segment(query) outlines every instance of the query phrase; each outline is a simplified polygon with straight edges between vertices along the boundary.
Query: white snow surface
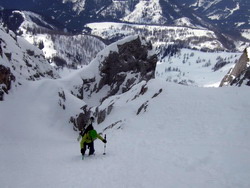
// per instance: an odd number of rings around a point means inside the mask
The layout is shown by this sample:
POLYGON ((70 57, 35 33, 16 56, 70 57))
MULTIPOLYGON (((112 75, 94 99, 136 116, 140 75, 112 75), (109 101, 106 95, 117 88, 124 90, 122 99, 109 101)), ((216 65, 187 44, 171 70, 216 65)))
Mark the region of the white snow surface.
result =
POLYGON ((198 86, 203 87, 219 87, 221 81, 231 68, 233 68, 240 57, 243 53, 215 52, 203 52, 194 50, 186 49, 181 49, 179 52, 171 57, 167 56, 158 62, 156 69, 156 77, 169 81, 179 83, 198 86), (214 68, 218 62, 228 62, 223 67, 215 71, 214 68))
POLYGON ((183 17, 175 20, 175 25, 177 26, 181 26, 194 28, 196 27, 192 24, 190 19, 186 17, 183 17))
POLYGON ((101 22, 85 24, 86 26, 92 29, 91 34, 107 39, 111 39, 115 36, 124 35, 124 36, 137 35, 141 35, 145 37, 147 41, 151 41, 154 46, 155 47, 163 45, 165 46, 173 43, 177 40, 184 41, 190 40, 189 45, 190 48, 201 49, 207 48, 210 49, 223 49, 223 45, 221 43, 216 37, 215 32, 202 28, 194 28, 184 27, 184 25, 188 25, 191 27, 190 23, 188 24, 186 19, 183 18, 179 20, 175 20, 182 26, 163 26, 155 25, 131 24, 123 23, 105 22, 99 23, 101 22), (209 40, 204 41, 200 42, 196 40, 198 38, 202 39, 209 38, 209 40), (180 20, 182 23, 180 24, 180 20))
POLYGON ((246 30, 242 30, 241 35, 247 39, 250 40, 250 29, 244 29, 246 30))
MULTIPOLYGON (((113 104, 112 110, 103 123, 93 125, 99 132, 107 135, 106 155, 103 155, 104 149, 103 143, 97 139, 95 143, 96 155, 81 161, 80 147, 77 141, 78 133, 73 130, 73 125, 69 123, 70 117, 74 117, 81 112, 81 108, 88 102, 95 103, 99 96, 92 95, 91 101, 81 101, 72 94, 74 86, 82 84, 82 78, 94 78, 99 79, 97 69, 100 63, 111 51, 117 51, 117 46, 136 38, 138 36, 132 36, 112 44, 98 54, 91 64, 64 77, 66 73, 62 70, 60 79, 51 79, 45 78, 35 81, 28 81, 24 79, 20 87, 13 87, 0 103, 0 185, 4 188, 10 187, 29 188, 80 187, 103 188, 148 188, 157 187, 161 188, 170 187, 184 188, 188 187, 197 188, 212 188, 217 187, 222 188, 235 187, 246 188, 250 187, 250 136, 249 117, 250 101, 248 100, 250 93, 249 87, 200 88, 169 83, 159 77, 147 82, 141 82, 125 93, 107 98, 98 108, 102 110, 113 104), (139 109, 144 103, 144 107, 140 112, 139 109), (141 94, 144 85, 145 94, 141 94), (65 98, 61 97, 64 92, 65 98)), ((15 45, 14 38, 1 32, 7 47, 3 52, 9 52, 12 48, 14 60, 21 60, 21 48, 28 49, 29 45, 25 40, 17 39, 19 46, 15 45)), ((179 67, 181 58, 185 59, 184 71, 188 70, 189 60, 196 61, 201 54, 192 54, 192 51, 186 50, 173 58, 171 63, 179 67)), ((208 67, 201 67, 207 63, 202 61, 195 66, 196 70, 208 67)), ((3 61, 3 65, 7 66, 9 61, 3 61)), ((230 57, 231 55, 225 53, 223 57, 230 57)), ((203 53, 204 58, 211 55, 203 53)), ((166 63, 162 62, 162 66, 167 67, 166 63)), ((47 68, 50 64, 44 64, 47 68)), ((236 56, 229 59, 233 60, 236 56)))
POLYGON ((0 57, 0 64, 4 65, 5 67, 9 67, 11 71, 19 82, 23 79, 40 79, 41 75, 44 77, 51 77, 49 72, 53 73, 54 77, 58 78, 59 76, 54 68, 50 66, 48 62, 45 58, 41 50, 27 42, 24 38, 17 36, 11 31, 7 34, 4 28, 0 26, 0 36, 1 42, 0 46, 1 50, 0 57), (7 58, 7 54, 9 54, 10 58, 7 58), (34 76, 38 74, 40 76, 34 76))
POLYGON ((245 87, 206 88, 190 87, 169 83, 158 79, 151 80, 147 85, 148 89, 145 94, 133 99, 135 95, 139 94, 143 83, 137 85, 124 94, 112 97, 103 102, 103 106, 111 102, 115 102, 112 112, 102 124, 94 124, 95 128, 100 132, 109 125, 118 122, 113 128, 106 131, 108 141, 105 156, 103 155, 104 147, 103 143, 97 140, 95 143, 96 155, 81 161, 79 144, 76 140, 78 134, 72 130, 72 125, 68 123, 68 117, 77 113, 84 102, 77 99, 67 91, 67 80, 75 77, 79 71, 64 79, 54 80, 49 79, 32 82, 28 82, 10 93, 0 105, 0 177, 1 187, 38 188, 70 187, 75 188, 82 187, 101 188, 129 188, 174 187, 181 188, 190 187, 194 188, 237 187, 246 188, 250 187, 250 138, 249 115, 250 103, 249 99, 250 92, 249 88, 245 87), (58 104, 60 100, 58 93, 61 89, 65 91, 66 101, 62 101, 66 107, 64 111, 58 104), (148 108, 137 115, 138 108, 147 101, 148 108), (161 88, 162 92, 156 97, 152 98, 161 88))
POLYGON ((166 17, 165 19, 162 15, 162 9, 159 3, 159 0, 152 0, 150 1, 140 0, 136 6, 133 12, 130 13, 121 20, 133 23, 141 23, 146 24, 144 23, 159 24, 163 24, 167 22, 166 17))

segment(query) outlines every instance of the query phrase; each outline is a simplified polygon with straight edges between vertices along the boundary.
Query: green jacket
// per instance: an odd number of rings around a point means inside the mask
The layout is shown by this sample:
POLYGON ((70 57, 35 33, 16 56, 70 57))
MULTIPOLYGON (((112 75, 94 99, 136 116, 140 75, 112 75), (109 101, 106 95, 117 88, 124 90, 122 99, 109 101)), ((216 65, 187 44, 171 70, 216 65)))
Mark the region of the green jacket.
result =
POLYGON ((90 132, 89 130, 87 133, 83 135, 81 140, 80 143, 80 148, 82 149, 84 145, 84 143, 90 143, 97 139, 97 138, 101 140, 102 141, 104 141, 104 137, 103 139, 98 133, 96 137, 96 138, 93 139, 92 137, 91 139, 90 132))

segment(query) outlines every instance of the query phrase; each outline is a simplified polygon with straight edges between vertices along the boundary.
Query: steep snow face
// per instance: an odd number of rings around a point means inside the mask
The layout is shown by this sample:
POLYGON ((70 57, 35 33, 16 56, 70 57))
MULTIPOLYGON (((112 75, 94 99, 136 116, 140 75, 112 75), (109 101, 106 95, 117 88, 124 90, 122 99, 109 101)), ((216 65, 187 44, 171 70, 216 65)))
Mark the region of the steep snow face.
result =
POLYGON ((49 29, 56 29, 56 27, 50 24, 43 20, 45 19, 41 17, 43 16, 41 16, 35 13, 27 11, 13 11, 13 13, 18 13, 22 15, 24 19, 24 21, 20 27, 21 31, 25 32, 26 31, 22 29, 24 28, 28 28, 26 27, 35 28, 40 28, 42 26, 49 29), (39 25, 33 21, 35 20, 39 22, 40 22, 39 25))
POLYGON ((63 66, 67 66, 76 68, 90 63, 94 58, 98 52, 99 52, 106 46, 103 41, 93 36, 82 34, 75 35, 71 35, 66 32, 59 31, 56 27, 46 22, 43 17, 37 14, 31 12, 25 11, 13 11, 14 13, 18 13, 22 16, 24 20, 21 24, 17 32, 29 42, 34 45, 40 48, 43 52, 45 57, 54 65, 63 66), (55 57, 61 60, 65 64, 58 65, 59 63, 53 58, 55 57))
MULTIPOLYGON (((245 87, 209 88, 187 87, 167 82, 160 79, 153 79, 148 82, 143 81, 139 82, 126 92, 119 92, 107 98, 98 106, 99 112, 112 106, 106 119, 100 124, 93 124, 97 131, 107 135, 108 142, 105 156, 102 155, 104 147, 101 142, 95 141, 96 155, 82 161, 79 144, 76 140, 78 134, 73 131, 69 118, 78 114, 83 111, 82 107, 89 103, 93 105, 111 90, 107 86, 97 95, 87 95, 86 101, 78 99, 74 94, 79 91, 76 85, 82 86, 84 78, 90 80, 95 78, 96 83, 101 80, 100 65, 109 55, 119 51, 119 47, 128 42, 137 39, 137 36, 132 36, 112 44, 97 55, 90 65, 83 69, 76 71, 62 79, 46 79, 31 81, 25 80, 37 70, 51 70, 45 60, 40 50, 10 32, 9 34, 1 27, 0 32, 0 52, 1 64, 10 68, 18 79, 18 81, 23 80, 22 85, 5 97, 0 106, 0 181, 2 187, 18 187, 23 188, 32 187, 43 188, 58 187, 62 188, 87 186, 95 188, 104 187, 116 188, 121 187, 141 187, 145 188, 160 187, 191 187, 198 188, 202 187, 211 188, 218 187, 222 188, 233 187, 250 187, 250 151, 249 102, 250 89, 245 87)), ((187 64, 192 55, 182 55, 187 64)), ((95 85, 83 89, 90 90, 99 86, 95 85)), ((208 53, 203 53, 199 56, 213 56, 208 53)), ((198 64, 207 64, 201 60, 198 64)), ((146 45, 146 41, 142 41, 142 45, 146 45)), ((184 54, 188 54, 191 52, 186 50, 184 54)), ((194 59, 200 59, 195 55, 193 55, 194 59)), ((125 76, 133 77, 132 73, 125 76)), ((152 55, 153 51, 147 55, 152 55)), ((249 58, 249 49, 247 51, 249 58)))
POLYGON ((95 129, 106 134, 108 140, 105 157, 102 154, 104 150, 103 143, 97 140, 95 144, 96 155, 92 157, 87 157, 82 162, 79 144, 76 140, 78 135, 73 131, 67 120, 68 114, 78 111, 83 103, 65 90, 66 106, 65 110, 59 107, 58 87, 63 89, 66 84, 51 80, 43 81, 32 82, 19 88, 16 94, 10 94, 0 106, 0 179, 2 187, 18 187, 22 188, 31 187, 43 188, 62 187, 79 187, 83 186, 96 188, 103 187, 115 188, 120 187, 141 187, 145 188, 160 187, 189 187, 198 188, 202 187, 211 188, 217 187, 224 188, 237 186, 246 188, 250 186, 249 177, 250 172, 249 129, 249 112, 250 104, 248 98, 250 94, 249 88, 208 88, 186 87, 168 83, 158 80, 153 80, 146 84, 147 91, 142 95, 140 93, 141 87, 144 83, 137 85, 126 93, 110 98, 106 102, 115 101, 114 110, 102 124, 94 124, 95 129), (145 103, 144 107, 137 116, 138 108, 145 103), (109 127, 106 131, 102 130, 109 127))
MULTIPOLYGON (((53 35, 51 39, 54 45, 56 52, 53 56, 58 56, 62 58, 66 61, 68 66, 76 67, 80 67, 84 65, 87 65, 96 57, 97 53, 98 53, 106 47, 106 45, 103 41, 96 37, 90 35, 80 34, 78 35, 53 35)), ((39 40, 39 35, 37 39, 39 40)), ((53 62, 53 57, 52 60, 53 62)))
POLYGON ((32 45, 22 38, 17 36, 11 31, 7 32, 1 25, 0 27, 0 70, 0 100, 4 100, 3 94, 8 92, 8 91, 20 85, 22 85, 25 80, 38 80, 42 78, 57 78, 59 77, 58 73, 54 69, 54 68, 50 66, 48 62, 43 55, 43 53, 36 47, 32 45))
POLYGON ((59 77, 56 71, 51 67, 41 51, 36 47, 32 45, 25 40, 21 37, 16 36, 13 32, 9 31, 9 33, 6 32, 5 29, 0 26, 0 36, 1 40, 0 45, 2 53, 0 57, 1 57, 1 64, 5 66, 10 68, 12 73, 13 73, 17 80, 22 81, 23 79, 30 80, 35 80, 43 78, 41 77, 53 78, 57 78, 59 77))
POLYGON ((124 21, 136 23, 151 24, 165 24, 167 19, 162 16, 162 9, 159 3, 159 0, 155 0, 149 1, 141 0, 136 6, 134 10, 123 18, 121 19, 124 21))
POLYGON ((97 53, 104 49, 106 45, 99 39, 95 37, 88 35, 81 34, 77 35, 57 34, 50 35, 45 33, 43 34, 39 34, 33 35, 28 32, 22 36, 32 44, 35 44, 39 46, 41 42, 43 45, 42 51, 47 59, 54 64, 58 66, 66 66, 76 68, 89 64, 95 57, 97 53), (54 56, 64 60, 65 64, 59 64, 54 60, 54 56))
MULTIPOLYGON (((191 85, 203 87, 219 87, 220 83, 222 79, 235 64, 241 56, 241 53, 217 52, 203 52, 194 50, 186 49, 181 49, 174 54, 168 55, 158 62, 156 70, 156 77, 167 81, 172 82, 178 83, 186 85, 191 85)), ((174 51, 174 49, 171 50, 174 51)))

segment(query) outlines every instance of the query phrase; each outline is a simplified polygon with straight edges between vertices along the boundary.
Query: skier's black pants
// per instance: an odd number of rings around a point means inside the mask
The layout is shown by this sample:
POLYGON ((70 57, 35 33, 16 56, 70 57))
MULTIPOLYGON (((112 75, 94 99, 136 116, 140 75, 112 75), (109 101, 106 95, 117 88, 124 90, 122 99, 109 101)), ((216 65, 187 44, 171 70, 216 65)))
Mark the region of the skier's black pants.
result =
POLYGON ((81 150, 82 155, 85 155, 85 152, 88 147, 89 151, 89 155, 93 155, 95 151, 94 148, 94 142, 90 142, 92 143, 84 143, 84 145, 82 149, 81 150))

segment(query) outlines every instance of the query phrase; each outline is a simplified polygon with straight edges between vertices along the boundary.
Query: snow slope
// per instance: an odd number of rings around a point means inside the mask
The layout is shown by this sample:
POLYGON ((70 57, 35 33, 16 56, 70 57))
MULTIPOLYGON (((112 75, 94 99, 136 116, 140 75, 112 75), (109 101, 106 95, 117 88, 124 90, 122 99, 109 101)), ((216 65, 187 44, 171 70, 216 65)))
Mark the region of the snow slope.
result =
MULTIPOLYGON (((99 23, 90 23, 85 26, 91 28, 91 34, 101 37, 105 39, 112 40, 115 38, 124 38, 124 36, 136 35, 140 35, 145 37, 149 41, 151 41, 154 47, 165 47, 169 45, 176 44, 184 45, 190 48, 201 50, 201 49, 206 50, 220 51, 225 50, 224 46, 218 39, 216 35, 213 31, 202 28, 192 28, 181 26, 169 26, 149 25, 131 24, 123 23, 105 22, 99 23)), ((182 24, 191 26, 187 22, 182 24)), ((180 19, 176 22, 181 21, 180 19)))
POLYGON ((55 187, 89 187, 93 188, 142 187, 178 187, 182 188, 187 187, 198 188, 202 187, 211 188, 242 187, 246 188, 250 186, 250 138, 249 115, 250 103, 248 99, 250 91, 247 87, 237 88, 233 87, 219 88, 204 88, 188 87, 169 83, 156 79, 151 81, 146 85, 148 89, 145 94, 135 98, 140 93, 141 87, 144 83, 139 84, 126 93, 106 99, 103 104, 113 101, 115 102, 112 112, 102 124, 94 125, 99 132, 113 124, 114 128, 105 130, 107 137, 107 155, 103 157, 103 143, 99 141, 95 142, 96 155, 85 160, 81 160, 79 145, 76 140, 78 134, 72 131, 72 125, 67 123, 67 117, 76 113, 84 103, 74 97, 65 89, 67 82, 62 80, 43 80, 27 83, 17 89, 14 93, 10 93, 0 105, 0 177, 1 187, 37 188, 42 187, 50 188, 55 187), (66 109, 62 109, 58 104, 61 99, 57 94, 61 89, 65 91, 66 101, 60 101, 65 103, 66 109), (146 103, 147 108, 138 114, 138 107, 146 103), (160 93, 157 97, 153 97, 155 93, 160 93))
POLYGON ((172 56, 168 55, 158 62, 156 70, 156 77, 172 82, 180 83, 188 85, 193 85, 203 87, 219 87, 221 81, 231 68, 235 66, 235 64, 240 57, 241 53, 221 52, 203 52, 195 50, 186 49, 182 49, 172 56), (226 64, 223 66, 221 65, 226 64))
POLYGON ((42 77, 53 78, 59 78, 58 74, 53 67, 49 66, 49 62, 45 58, 42 52, 36 47, 32 45, 23 38, 15 35, 14 33, 10 31, 7 33, 5 29, 0 25, 0 56, 1 60, 0 63, 4 66, 9 68, 19 82, 22 82, 21 79, 34 80, 41 79, 42 77))
POLYGON ((132 23, 152 24, 163 24, 167 23, 167 19, 162 16, 162 9, 159 3, 159 0, 153 0, 149 1, 139 1, 134 10, 129 14, 125 16, 122 20, 125 21, 132 23))
MULTIPOLYGON (((106 45, 99 39, 93 36, 88 35, 84 34, 75 34, 75 35, 67 33, 67 30, 60 31, 59 29, 45 21, 43 17, 35 13, 27 11, 13 11, 13 13, 19 14, 23 19, 18 31, 22 37, 30 43, 40 48, 46 58, 52 63, 56 63, 53 58, 56 57, 64 60, 68 65, 72 67, 76 67, 84 65, 89 64, 99 51, 101 51, 106 45)), ((77 1, 76 3, 81 3, 77 1)))

